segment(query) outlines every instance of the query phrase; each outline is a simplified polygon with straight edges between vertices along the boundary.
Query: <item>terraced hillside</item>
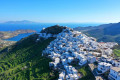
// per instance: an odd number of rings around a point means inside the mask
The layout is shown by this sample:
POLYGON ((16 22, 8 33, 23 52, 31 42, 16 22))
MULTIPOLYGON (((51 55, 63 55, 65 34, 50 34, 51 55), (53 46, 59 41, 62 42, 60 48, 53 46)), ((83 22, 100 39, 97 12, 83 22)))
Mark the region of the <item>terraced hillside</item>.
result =
POLYGON ((55 39, 54 38, 50 38, 46 40, 39 42, 36 43, 35 40, 37 37, 37 35, 35 34, 33 35, 32 35, 20 41, 15 45, 11 47, 9 47, 7 51, 9 52, 4 52, 1 54, 0 55, 0 80, 8 80, 6 79, 15 80, 23 80, 40 79, 46 79, 44 80, 52 79, 57 77, 57 74, 53 74, 56 72, 52 72, 49 68, 49 62, 52 61, 48 58, 44 57, 41 56, 42 50, 44 50, 51 41, 55 39))

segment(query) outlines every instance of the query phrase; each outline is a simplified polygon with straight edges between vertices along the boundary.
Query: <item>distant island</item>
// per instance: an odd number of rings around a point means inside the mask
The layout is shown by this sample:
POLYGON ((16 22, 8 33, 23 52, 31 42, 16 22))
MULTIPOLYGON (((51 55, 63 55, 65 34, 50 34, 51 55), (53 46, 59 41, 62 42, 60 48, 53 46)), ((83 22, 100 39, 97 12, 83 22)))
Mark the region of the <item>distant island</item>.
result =
POLYGON ((35 22, 27 20, 23 20, 21 21, 12 21, 4 22, 4 24, 33 24, 38 22, 35 22))

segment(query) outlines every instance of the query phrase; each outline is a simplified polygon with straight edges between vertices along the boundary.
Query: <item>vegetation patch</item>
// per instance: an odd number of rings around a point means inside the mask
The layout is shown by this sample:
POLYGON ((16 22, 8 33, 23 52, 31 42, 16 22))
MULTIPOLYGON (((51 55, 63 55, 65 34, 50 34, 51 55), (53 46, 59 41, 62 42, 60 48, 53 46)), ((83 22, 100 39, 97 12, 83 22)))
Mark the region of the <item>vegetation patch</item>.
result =
POLYGON ((78 80, 95 80, 95 78, 91 71, 90 70, 88 65, 83 67, 79 69, 78 68, 78 72, 82 73, 82 78, 78 80))
POLYGON ((120 49, 114 49, 114 52, 115 56, 120 57, 120 49))
POLYGON ((42 50, 44 50, 51 41, 55 39, 54 38, 50 38, 41 42, 37 42, 36 44, 35 40, 37 39, 37 35, 33 34, 35 35, 32 35, 28 37, 23 39, 14 45, 7 48, 5 49, 8 49, 1 53, 0 56, 0 80, 9 80, 7 79, 14 80, 51 80, 51 79, 53 80, 57 78, 58 77, 58 73, 54 71, 50 70, 49 66, 49 62, 51 62, 51 59, 47 58, 48 57, 44 57, 40 54, 42 54, 42 50))
POLYGON ((120 45, 118 45, 113 48, 114 57, 116 58, 120 58, 120 45))

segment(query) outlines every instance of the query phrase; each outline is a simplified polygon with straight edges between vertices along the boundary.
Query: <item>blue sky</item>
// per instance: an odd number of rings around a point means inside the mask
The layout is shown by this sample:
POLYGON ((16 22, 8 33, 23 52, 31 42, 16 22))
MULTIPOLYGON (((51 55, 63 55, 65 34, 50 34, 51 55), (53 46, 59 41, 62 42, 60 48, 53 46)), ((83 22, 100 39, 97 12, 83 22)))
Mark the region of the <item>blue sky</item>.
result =
POLYGON ((47 22, 51 23, 58 22, 70 22, 77 23, 90 22, 94 22, 98 23, 107 22, 107 23, 112 22, 120 22, 120 0, 0 0, 0 22, 11 21, 23 20, 27 20, 39 22, 47 22))

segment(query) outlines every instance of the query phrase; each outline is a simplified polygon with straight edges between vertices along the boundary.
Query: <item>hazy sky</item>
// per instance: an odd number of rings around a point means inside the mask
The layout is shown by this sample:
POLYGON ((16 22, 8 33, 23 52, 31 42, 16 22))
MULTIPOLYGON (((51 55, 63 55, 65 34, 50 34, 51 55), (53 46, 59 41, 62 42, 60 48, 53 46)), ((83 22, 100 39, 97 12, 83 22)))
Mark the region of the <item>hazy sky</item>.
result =
POLYGON ((120 22, 120 0, 0 0, 0 22, 8 21, 23 20, 28 20, 40 22, 120 22))

